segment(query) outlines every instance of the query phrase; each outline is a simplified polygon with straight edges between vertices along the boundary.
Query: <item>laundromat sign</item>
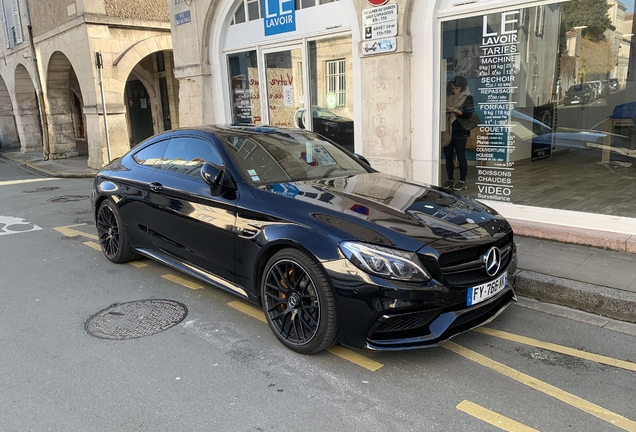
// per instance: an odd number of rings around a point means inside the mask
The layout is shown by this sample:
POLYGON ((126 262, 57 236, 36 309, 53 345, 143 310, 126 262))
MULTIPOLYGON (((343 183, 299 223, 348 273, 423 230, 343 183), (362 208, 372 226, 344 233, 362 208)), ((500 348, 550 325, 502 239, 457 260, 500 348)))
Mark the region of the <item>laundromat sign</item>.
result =
POLYGON ((296 31, 296 26, 294 0, 265 0, 262 2, 263 6, 264 28, 265 36, 269 36, 289 32, 296 31))

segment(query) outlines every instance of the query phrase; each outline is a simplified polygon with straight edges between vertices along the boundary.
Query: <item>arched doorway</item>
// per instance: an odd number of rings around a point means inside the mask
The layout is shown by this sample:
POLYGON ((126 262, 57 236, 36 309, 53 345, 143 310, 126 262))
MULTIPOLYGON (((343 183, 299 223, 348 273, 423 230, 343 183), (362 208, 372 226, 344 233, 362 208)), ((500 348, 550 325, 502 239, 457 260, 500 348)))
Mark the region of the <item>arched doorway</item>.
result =
POLYGON ((16 128, 15 120, 11 98, 4 79, 0 76, 0 148, 20 148, 20 143, 16 128))
POLYGON ((50 57, 47 73, 47 114, 49 121, 50 145, 51 159, 74 157, 79 156, 78 145, 82 154, 88 154, 84 130, 85 120, 82 108, 83 100, 79 82, 71 64, 66 55, 58 51, 50 57))

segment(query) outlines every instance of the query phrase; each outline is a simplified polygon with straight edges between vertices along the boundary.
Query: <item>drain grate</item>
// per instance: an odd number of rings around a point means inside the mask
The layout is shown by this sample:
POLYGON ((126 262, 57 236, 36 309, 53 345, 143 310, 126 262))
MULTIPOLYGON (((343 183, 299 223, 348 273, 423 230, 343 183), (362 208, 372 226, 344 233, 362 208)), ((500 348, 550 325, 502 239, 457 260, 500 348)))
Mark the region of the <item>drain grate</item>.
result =
POLYGON ((47 201, 56 203, 57 202, 64 202, 79 201, 84 200, 89 198, 88 196, 82 195, 68 195, 64 196, 61 196, 48 199, 47 201))
POLYGON ((31 193, 46 192, 56 190, 61 188, 59 187, 42 187, 40 188, 32 189, 23 191, 23 193, 31 193))
POLYGON ((88 320, 86 324, 86 331, 93 336, 104 339, 121 340, 138 338, 158 333, 178 324, 187 316, 188 311, 186 306, 176 301, 156 299, 134 301, 120 304, 114 304, 99 312, 88 320))

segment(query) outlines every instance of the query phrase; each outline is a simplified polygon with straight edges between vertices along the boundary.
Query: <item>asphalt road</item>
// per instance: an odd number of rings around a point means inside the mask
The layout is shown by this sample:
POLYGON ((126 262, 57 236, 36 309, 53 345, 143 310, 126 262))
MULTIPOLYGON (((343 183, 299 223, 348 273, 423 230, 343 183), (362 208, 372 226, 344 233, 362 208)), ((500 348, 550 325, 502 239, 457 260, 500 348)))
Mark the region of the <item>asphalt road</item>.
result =
POLYGON ((435 431, 496 430, 587 431, 636 430, 634 395, 636 387, 636 331, 619 332, 600 327, 586 314, 525 301, 512 306, 482 331, 471 331, 440 348, 403 352, 379 353, 338 348, 312 356, 301 356, 284 348, 268 329, 259 310, 222 291, 201 284, 150 260, 120 265, 109 263, 96 247, 89 197, 90 179, 48 179, 0 161, 0 431, 14 431, 435 431), (92 337, 86 330, 87 320, 111 304, 150 299, 169 299, 186 305, 189 313, 181 323, 153 335, 129 340, 109 340, 92 337))

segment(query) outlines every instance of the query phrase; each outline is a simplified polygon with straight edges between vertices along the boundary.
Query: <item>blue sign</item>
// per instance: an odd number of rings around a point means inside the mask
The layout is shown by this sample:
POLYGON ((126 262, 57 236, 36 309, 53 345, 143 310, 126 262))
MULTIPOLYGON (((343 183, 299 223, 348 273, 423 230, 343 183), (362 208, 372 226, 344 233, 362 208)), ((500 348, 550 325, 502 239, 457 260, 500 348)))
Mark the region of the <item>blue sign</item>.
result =
POLYGON ((295 11, 294 0, 263 0, 264 31, 266 36, 274 35, 294 31, 296 30, 295 11))
POLYGON ((178 26, 187 23, 191 22, 191 14, 190 10, 187 10, 187 11, 176 14, 175 15, 175 26, 178 26))

